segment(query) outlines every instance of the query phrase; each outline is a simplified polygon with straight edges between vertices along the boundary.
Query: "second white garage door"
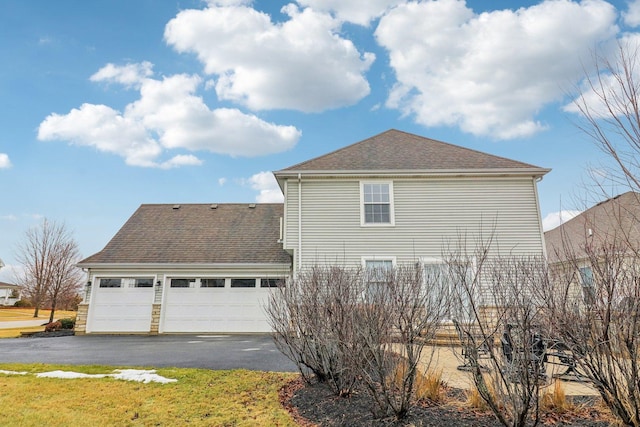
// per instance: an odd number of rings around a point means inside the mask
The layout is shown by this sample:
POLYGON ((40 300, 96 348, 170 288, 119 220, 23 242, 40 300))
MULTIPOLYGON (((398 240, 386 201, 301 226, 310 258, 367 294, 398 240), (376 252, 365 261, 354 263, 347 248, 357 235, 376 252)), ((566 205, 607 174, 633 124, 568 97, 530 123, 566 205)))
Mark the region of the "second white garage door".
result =
POLYGON ((239 333, 260 332, 271 332, 263 306, 268 302, 269 288, 260 288, 260 281, 255 279, 233 279, 235 287, 231 287, 232 280, 228 279, 215 287, 201 287, 205 280, 185 279, 170 279, 166 291, 160 329, 160 333, 179 333, 198 332, 202 333, 219 332, 239 333), (171 280, 175 281, 172 286, 171 280))

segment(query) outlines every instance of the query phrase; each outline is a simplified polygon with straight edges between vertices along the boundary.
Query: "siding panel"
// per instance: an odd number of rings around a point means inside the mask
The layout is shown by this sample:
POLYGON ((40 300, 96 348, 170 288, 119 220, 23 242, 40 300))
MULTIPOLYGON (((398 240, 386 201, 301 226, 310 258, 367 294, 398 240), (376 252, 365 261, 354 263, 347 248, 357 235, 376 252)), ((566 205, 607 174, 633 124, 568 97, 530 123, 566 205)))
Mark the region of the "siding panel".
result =
MULTIPOLYGON (((302 227, 303 265, 328 264, 360 265, 362 256, 395 256, 398 263, 412 262, 423 256, 440 258, 444 246, 456 242, 459 236, 465 234, 470 245, 481 233, 486 239, 495 228, 493 252, 521 254, 542 254, 542 234, 533 178, 471 178, 393 179, 395 223, 393 227, 363 227, 360 223, 360 181, 356 179, 329 179, 303 180, 302 227)), ((297 249, 298 222, 297 183, 289 182, 287 198, 287 234, 286 249, 297 249)))

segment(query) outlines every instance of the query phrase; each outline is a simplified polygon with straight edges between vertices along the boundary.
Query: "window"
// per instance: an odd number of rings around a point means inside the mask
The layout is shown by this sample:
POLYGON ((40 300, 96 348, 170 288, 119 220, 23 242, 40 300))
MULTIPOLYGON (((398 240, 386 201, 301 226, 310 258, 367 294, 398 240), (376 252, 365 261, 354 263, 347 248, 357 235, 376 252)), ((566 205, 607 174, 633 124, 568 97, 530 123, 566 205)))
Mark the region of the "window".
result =
POLYGON ((262 278, 260 282, 260 287, 263 288, 274 288, 284 284, 284 279, 282 278, 262 278))
POLYGON ((388 225, 393 225, 393 197, 392 184, 389 182, 363 182, 361 186, 362 210, 362 221, 363 225, 373 225, 377 224, 388 225))
POLYGON ((175 288, 185 288, 194 287, 190 284, 196 285, 195 284, 196 279, 192 278, 172 278, 170 287, 175 288))
POLYGON ((153 278, 142 278, 140 279, 135 279, 134 284, 135 288, 148 288, 153 287, 153 278))
POLYGON ((252 288, 256 286, 256 279, 250 279, 241 278, 237 279, 231 279, 231 287, 234 288, 252 288))
POLYGON ((224 288, 225 286, 225 279, 223 278, 205 278, 201 279, 200 287, 203 288, 224 288))
POLYGON ((452 306, 446 314, 445 319, 449 320, 453 319, 460 322, 465 321, 470 321, 471 317, 471 299, 467 292, 471 292, 475 295, 477 289, 472 285, 473 277, 473 261, 465 262, 445 262, 443 259, 437 258, 426 257, 421 259, 424 291, 429 295, 430 303, 436 304, 450 302, 455 300, 456 303, 452 306))
POLYGON ((588 266, 586 267, 580 267, 579 270, 580 278, 580 282, 582 287, 583 295, 584 302, 589 305, 594 304, 595 300, 595 293, 593 273, 592 268, 588 266))
POLYGON ((120 288, 122 285, 122 279, 120 278, 101 278, 100 281, 100 285, 99 283, 100 288, 120 288))
POLYGON ((365 259, 364 262, 367 284, 366 282, 365 299, 370 301, 376 299, 374 298, 384 291, 384 287, 388 278, 388 274, 392 271, 394 263, 394 259, 365 259))

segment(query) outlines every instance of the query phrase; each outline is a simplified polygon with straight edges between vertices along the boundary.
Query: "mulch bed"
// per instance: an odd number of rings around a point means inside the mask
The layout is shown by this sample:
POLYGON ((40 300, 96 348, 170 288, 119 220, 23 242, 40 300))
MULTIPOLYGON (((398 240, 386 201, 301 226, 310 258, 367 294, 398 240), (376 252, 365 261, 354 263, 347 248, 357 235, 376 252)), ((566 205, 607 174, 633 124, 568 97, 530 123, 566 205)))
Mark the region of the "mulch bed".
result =
POLYGON ((41 331, 43 332, 32 332, 25 334, 22 335, 22 337, 39 337, 37 338, 46 337, 57 337, 70 336, 74 335, 74 330, 70 329, 62 329, 62 330, 47 332, 41 331))
MULTIPOLYGON (((398 421, 393 418, 380 419, 375 417, 372 411, 374 405, 373 401, 366 392, 357 392, 348 398, 335 396, 325 384, 306 384, 299 378, 287 384, 280 392, 281 403, 292 415, 301 427, 324 426, 378 427, 403 426, 428 427, 497 427, 502 426, 490 412, 482 412, 474 410, 465 405, 460 399, 464 394, 461 389, 447 389, 447 404, 436 404, 422 403, 415 406, 405 420, 398 421)), ((560 415, 552 413, 542 414, 540 425, 599 427, 605 427, 610 425, 597 410, 593 409, 595 399, 580 397, 582 410, 577 413, 560 415)))

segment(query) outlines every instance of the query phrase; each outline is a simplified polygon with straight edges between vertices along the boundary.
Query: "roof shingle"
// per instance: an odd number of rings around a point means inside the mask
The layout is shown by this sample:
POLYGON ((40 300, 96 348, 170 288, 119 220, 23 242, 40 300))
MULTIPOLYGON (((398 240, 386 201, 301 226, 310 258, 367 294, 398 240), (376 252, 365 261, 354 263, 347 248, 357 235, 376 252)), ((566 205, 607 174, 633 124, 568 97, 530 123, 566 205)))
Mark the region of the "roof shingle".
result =
POLYGON ((631 191, 600 202, 568 221, 544 234, 548 257, 550 262, 562 261, 567 259, 567 250, 579 259, 586 257, 585 248, 587 244, 596 249, 600 248, 605 244, 610 245, 629 244, 631 248, 640 249, 640 194, 631 191))
POLYGON ((124 263, 128 264, 189 263, 201 264, 222 263, 266 263, 287 264, 291 262, 290 255, 282 249, 279 239, 280 219, 283 214, 283 204, 255 204, 253 208, 248 204, 184 204, 180 205, 164 204, 142 204, 106 246, 103 250, 83 260, 79 264, 99 264, 124 263))
POLYGON ((295 165, 277 172, 286 172, 325 171, 389 171, 410 170, 419 171, 442 170, 461 170, 465 171, 507 169, 513 170, 536 169, 540 175, 547 173, 547 169, 465 148, 397 130, 392 129, 382 133, 327 154, 295 165))

